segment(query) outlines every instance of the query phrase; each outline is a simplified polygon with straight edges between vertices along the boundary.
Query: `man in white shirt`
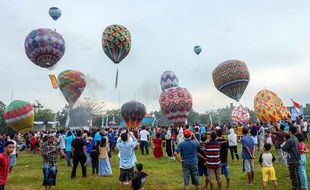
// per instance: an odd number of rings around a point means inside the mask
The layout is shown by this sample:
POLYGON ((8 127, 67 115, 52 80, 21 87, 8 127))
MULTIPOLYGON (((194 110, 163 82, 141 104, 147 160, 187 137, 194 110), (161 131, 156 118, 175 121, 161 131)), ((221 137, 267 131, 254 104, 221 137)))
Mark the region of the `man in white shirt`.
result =
POLYGON ((60 130, 59 133, 58 140, 57 138, 58 148, 65 152, 66 150, 66 145, 65 140, 63 135, 64 131, 62 130, 60 130))
POLYGON ((303 135, 306 141, 308 141, 307 135, 308 131, 308 124, 305 120, 303 123, 303 135))
POLYGON ((142 129, 139 134, 140 134, 140 147, 142 155, 144 155, 144 148, 146 149, 146 153, 147 155, 149 154, 148 145, 148 139, 149 133, 145 128, 145 126, 143 126, 142 129))

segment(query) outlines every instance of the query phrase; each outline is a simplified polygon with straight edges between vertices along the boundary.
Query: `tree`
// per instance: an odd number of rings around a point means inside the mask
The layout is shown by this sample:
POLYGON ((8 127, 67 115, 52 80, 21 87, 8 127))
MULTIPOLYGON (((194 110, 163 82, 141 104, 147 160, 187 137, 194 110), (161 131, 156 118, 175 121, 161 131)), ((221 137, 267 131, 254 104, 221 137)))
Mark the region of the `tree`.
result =
POLYGON ((8 126, 7 126, 5 121, 3 117, 3 113, 4 113, 6 109, 6 105, 1 101, 0 102, 0 133, 6 131, 7 131, 8 126))
POLYGON ((65 126, 65 124, 69 111, 69 106, 67 103, 64 108, 60 111, 59 110, 56 114, 56 120, 59 122, 60 126, 65 126))
POLYGON ((40 102, 36 100, 34 104, 32 105, 34 109, 35 115, 34 120, 37 121, 53 121, 55 118, 55 114, 51 109, 45 108, 44 107, 40 102))
POLYGON ((77 103, 77 107, 84 108, 88 111, 93 115, 103 115, 105 112, 104 108, 106 105, 104 102, 96 100, 94 100, 88 97, 85 97, 84 100, 81 101, 77 103))

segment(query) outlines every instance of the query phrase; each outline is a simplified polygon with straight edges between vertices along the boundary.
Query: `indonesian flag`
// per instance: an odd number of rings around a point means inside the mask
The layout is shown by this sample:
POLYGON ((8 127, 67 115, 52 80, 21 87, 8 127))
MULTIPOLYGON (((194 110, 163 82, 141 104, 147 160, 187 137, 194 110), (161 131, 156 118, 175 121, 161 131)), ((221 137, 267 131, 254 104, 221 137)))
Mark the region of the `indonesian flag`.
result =
POLYGON ((298 114, 300 115, 300 112, 302 108, 302 105, 296 102, 292 99, 290 100, 292 101, 295 108, 298 114))

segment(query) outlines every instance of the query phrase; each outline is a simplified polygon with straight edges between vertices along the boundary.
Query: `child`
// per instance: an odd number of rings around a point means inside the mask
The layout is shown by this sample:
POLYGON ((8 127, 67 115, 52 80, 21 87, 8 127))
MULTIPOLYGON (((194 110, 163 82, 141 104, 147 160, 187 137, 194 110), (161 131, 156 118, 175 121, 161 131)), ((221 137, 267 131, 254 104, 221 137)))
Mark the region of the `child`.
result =
POLYGON ((147 175, 148 174, 142 171, 143 170, 143 166, 142 164, 138 164, 136 165, 137 171, 134 172, 134 177, 132 183, 132 188, 135 190, 143 189, 143 184, 145 183, 147 175))
POLYGON ((266 142, 272 145, 273 145, 272 138, 272 133, 269 131, 267 131, 267 138, 266 142))
POLYGON ((305 153, 308 153, 309 151, 307 147, 304 142, 305 139, 301 133, 299 133, 295 135, 297 138, 299 142, 299 149, 301 157, 300 163, 299 166, 299 176, 301 183, 301 188, 304 189, 308 189, 308 183, 306 171, 306 157, 305 153))
POLYGON ((259 164, 260 164, 262 168, 263 182, 263 190, 267 190, 267 183, 270 179, 272 181, 275 190, 279 190, 279 189, 275 172, 273 165, 273 162, 276 160, 273 154, 268 151, 271 149, 271 144, 267 143, 264 146, 264 152, 260 155, 259 160, 259 164))
POLYGON ((92 152, 90 154, 91 161, 92 167, 92 174, 94 175, 95 173, 98 174, 99 160, 99 154, 97 148, 97 147, 95 144, 92 148, 92 152))
POLYGON ((104 136, 104 138, 102 138, 100 143, 99 150, 99 175, 102 176, 108 176, 112 175, 112 172, 110 163, 108 155, 109 149, 109 145, 107 144, 107 140, 104 136))

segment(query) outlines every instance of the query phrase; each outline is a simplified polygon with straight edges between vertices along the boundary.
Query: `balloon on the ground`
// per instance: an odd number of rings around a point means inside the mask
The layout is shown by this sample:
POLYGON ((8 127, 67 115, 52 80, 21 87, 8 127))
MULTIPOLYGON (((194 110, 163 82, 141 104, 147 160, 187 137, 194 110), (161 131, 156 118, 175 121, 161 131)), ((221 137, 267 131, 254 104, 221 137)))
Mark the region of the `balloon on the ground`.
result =
POLYGON ((235 123, 245 123, 249 122, 250 117, 249 113, 246 108, 245 108, 241 106, 238 106, 234 108, 232 112, 232 122, 235 123))
POLYGON ((121 25, 109 25, 104 31, 102 37, 102 44, 103 50, 108 57, 116 64, 120 63, 129 53, 131 46, 131 36, 127 28, 121 25))
POLYGON ((61 15, 61 10, 59 8, 55 7, 51 7, 49 10, 49 14, 52 18, 52 19, 56 21, 61 15))
POLYGON ((197 45, 195 46, 194 47, 194 51, 198 56, 200 54, 202 50, 201 46, 197 45))
POLYGON ((146 113, 146 110, 144 104, 134 100, 132 100, 122 105, 121 110, 121 114, 126 123, 127 128, 131 129, 134 128, 138 128, 141 124, 142 120, 144 117, 146 113))
POLYGON ((65 70, 58 75, 58 80, 59 88, 67 101, 68 102, 70 107, 72 107, 81 95, 85 88, 86 84, 85 76, 82 72, 73 70, 65 70))
POLYGON ((173 71, 166 71, 161 75, 160 84, 161 82, 161 87, 162 91, 163 91, 169 88, 174 87, 178 87, 178 79, 174 73, 173 71))
POLYGON ((237 101, 239 101, 243 94, 250 80, 250 75, 248 69, 246 65, 243 61, 237 60, 228 60, 218 65, 215 69, 212 74, 213 81, 216 88, 221 92, 227 96, 237 101))
POLYGON ((40 28, 32 31, 29 33, 25 40, 24 46, 27 57, 35 64, 41 67, 45 68, 49 68, 54 66, 63 56, 65 52, 65 42, 63 38, 60 34, 53 30, 44 28, 40 28))
POLYGON ((269 90, 264 89, 258 92, 254 99, 254 107, 257 118, 261 121, 266 122, 277 122, 284 118, 289 118, 290 114, 287 108, 277 94, 269 90))
POLYGON ((174 87, 176 88, 170 88, 161 93, 159 102, 160 104, 161 109, 164 114, 170 121, 174 123, 174 126, 184 126, 187 119, 192 108, 192 97, 190 93, 189 93, 187 89, 179 87, 174 87))
POLYGON ((34 113, 33 108, 31 104, 27 102, 19 100, 13 100, 7 107, 3 115, 4 118, 6 122, 10 127, 16 131, 22 132, 23 134, 28 132, 32 130, 34 118, 34 113))

